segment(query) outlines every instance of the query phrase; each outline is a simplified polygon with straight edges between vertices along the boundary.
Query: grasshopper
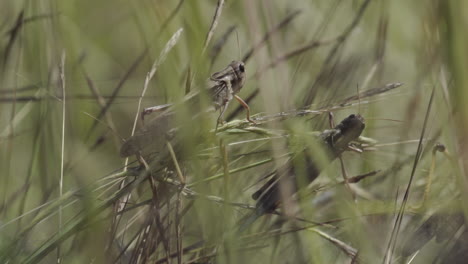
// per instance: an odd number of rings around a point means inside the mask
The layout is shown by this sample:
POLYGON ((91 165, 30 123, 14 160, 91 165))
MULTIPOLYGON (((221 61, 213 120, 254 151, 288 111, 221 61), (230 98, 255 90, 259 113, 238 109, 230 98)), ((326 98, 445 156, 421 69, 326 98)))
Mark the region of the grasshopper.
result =
POLYGON ((215 85, 210 88, 210 94, 213 101, 216 110, 220 109, 220 115, 218 118, 218 123, 222 122, 223 116, 231 100, 234 98, 246 109, 246 119, 250 122, 255 124, 255 122, 250 119, 250 109, 247 103, 241 98, 237 94, 241 89, 245 82, 245 66, 243 62, 239 61, 232 61, 226 68, 221 71, 215 73, 211 75, 210 80, 215 82, 215 85))
MULTIPOLYGON (((158 116, 143 126, 144 127, 122 145, 120 152, 121 157, 127 157, 136 154, 142 150, 150 147, 159 150, 168 138, 173 138, 178 129, 178 125, 173 123, 173 115, 176 110, 177 105, 173 104, 165 104, 144 109, 141 115, 142 121, 146 115, 155 112, 162 112, 158 116)), ((232 61, 226 68, 218 72, 213 73, 209 80, 213 83, 207 87, 207 92, 213 104, 214 110, 220 110, 220 114, 217 120, 216 129, 218 124, 222 123, 224 114, 231 100, 234 98, 246 109, 247 120, 252 123, 256 124, 250 117, 250 109, 246 102, 240 98, 237 94, 244 85, 246 77, 245 68, 245 64, 240 61, 232 61)), ((186 96, 185 100, 182 101, 183 104, 187 103, 191 109, 197 108, 200 102, 200 96, 199 91, 186 96)))
MULTIPOLYGON (((289 182, 294 188, 293 192, 297 192, 300 186, 297 186, 296 173, 293 164, 293 159, 289 161, 271 174, 272 178, 263 185, 260 189, 253 193, 252 197, 256 202, 256 208, 253 214, 245 218, 241 223, 239 230, 241 232, 245 230, 252 223, 262 215, 274 212, 281 205, 280 180, 289 182)), ((327 159, 330 163, 342 153, 350 147, 350 143, 358 139, 365 127, 364 118, 359 115, 352 114, 346 118, 340 123, 332 129, 326 130, 320 133, 317 137, 318 142, 322 145, 327 155, 327 159)), ((311 183, 319 176, 321 169, 317 164, 317 162, 311 155, 309 150, 304 149, 305 166, 307 174, 306 182, 311 183)))

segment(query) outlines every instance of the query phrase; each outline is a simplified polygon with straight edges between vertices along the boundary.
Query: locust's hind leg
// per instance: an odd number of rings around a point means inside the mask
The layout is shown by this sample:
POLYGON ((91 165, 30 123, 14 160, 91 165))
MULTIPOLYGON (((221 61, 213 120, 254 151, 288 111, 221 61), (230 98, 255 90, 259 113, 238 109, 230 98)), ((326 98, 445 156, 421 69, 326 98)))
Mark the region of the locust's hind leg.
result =
POLYGON ((240 97, 236 95, 234 95, 234 99, 235 97, 237 101, 245 108, 246 112, 246 119, 250 122, 254 124, 254 125, 257 124, 255 121, 251 120, 250 115, 250 108, 246 102, 240 97))

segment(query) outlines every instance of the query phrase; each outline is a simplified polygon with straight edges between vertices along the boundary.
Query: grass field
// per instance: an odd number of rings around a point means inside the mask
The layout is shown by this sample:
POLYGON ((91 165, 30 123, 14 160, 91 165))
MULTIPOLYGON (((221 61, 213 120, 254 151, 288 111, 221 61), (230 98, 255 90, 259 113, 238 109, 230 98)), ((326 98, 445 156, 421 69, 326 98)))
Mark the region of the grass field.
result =
POLYGON ((0 263, 463 263, 468 255, 468 232, 465 227, 468 193, 468 105, 468 49, 468 4, 463 1, 343 0, 290 1, 152 0, 6 1, 0 2, 0 207, 0 263), (203 91, 210 76, 233 61, 245 62, 245 83, 237 95, 248 103, 254 124, 246 120, 246 111, 234 98, 224 114, 225 122, 217 127, 218 112, 202 110, 212 104, 205 95, 198 105, 185 102, 185 94, 203 91), (300 190, 291 197, 286 184, 280 184, 281 203, 274 213, 265 214, 239 233, 239 226, 258 209, 251 196, 292 157, 296 183, 300 190), (330 163, 316 136, 330 128, 329 115, 333 113, 335 125, 353 113, 365 118, 365 128, 359 139, 353 141, 354 151, 346 151, 330 163), (142 155, 121 158, 121 147, 133 134, 143 135, 148 131, 152 137, 141 137, 135 147, 142 155), (155 112, 141 121, 140 114, 145 107, 177 103, 169 118, 155 112), (322 173, 311 183, 311 172, 302 155, 304 149, 316 159, 322 173))

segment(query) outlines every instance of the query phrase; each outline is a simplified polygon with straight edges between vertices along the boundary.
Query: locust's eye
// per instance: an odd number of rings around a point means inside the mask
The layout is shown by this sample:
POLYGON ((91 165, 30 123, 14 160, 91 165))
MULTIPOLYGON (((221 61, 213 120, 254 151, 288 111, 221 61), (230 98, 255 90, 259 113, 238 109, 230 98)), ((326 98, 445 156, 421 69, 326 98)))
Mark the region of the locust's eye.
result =
POLYGON ((244 72, 245 70, 244 64, 240 64, 239 67, 240 72, 244 72))

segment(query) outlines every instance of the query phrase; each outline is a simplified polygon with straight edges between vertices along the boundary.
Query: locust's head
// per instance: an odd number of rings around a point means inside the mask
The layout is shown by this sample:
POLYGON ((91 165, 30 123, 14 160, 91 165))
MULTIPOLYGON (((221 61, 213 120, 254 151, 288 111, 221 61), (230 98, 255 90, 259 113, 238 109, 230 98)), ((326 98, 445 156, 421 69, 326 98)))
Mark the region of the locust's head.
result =
POLYGON ((234 94, 238 93, 243 86, 245 82, 246 77, 245 70, 245 66, 244 62, 240 61, 232 61, 229 66, 229 68, 231 68, 233 72, 235 77, 232 81, 232 87, 234 94))

